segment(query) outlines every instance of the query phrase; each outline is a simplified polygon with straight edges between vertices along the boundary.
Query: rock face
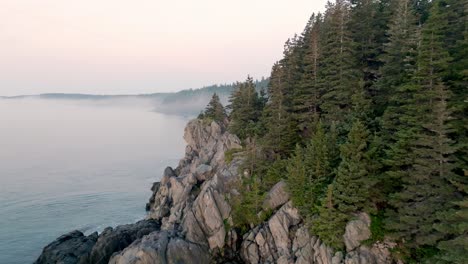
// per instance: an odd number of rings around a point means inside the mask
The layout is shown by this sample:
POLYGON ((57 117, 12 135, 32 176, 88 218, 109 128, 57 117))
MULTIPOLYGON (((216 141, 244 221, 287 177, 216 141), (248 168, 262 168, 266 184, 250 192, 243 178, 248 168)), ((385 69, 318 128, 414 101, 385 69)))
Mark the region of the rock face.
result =
POLYGON ((114 229, 109 227, 104 230, 99 236, 96 232, 88 236, 84 236, 82 232, 78 231, 74 231, 60 237, 50 244, 45 247, 41 255, 35 263, 40 264, 60 263, 61 264, 90 264, 107 263, 113 254, 124 249, 134 241, 144 236, 160 229, 160 225, 157 221, 151 220, 145 220, 132 224, 119 226, 114 229))
POLYGON ((358 215, 357 219, 349 222, 346 227, 344 237, 344 241, 348 252, 353 250, 360 246, 361 242, 370 238, 371 234, 369 227, 371 222, 370 218, 366 213, 362 213, 358 215))
POLYGON ((114 252, 118 252, 124 249, 134 241, 144 236, 160 229, 160 225, 159 222, 151 220, 144 220, 133 224, 119 226, 114 229, 110 227, 106 228, 99 236, 96 243, 93 247, 89 259, 89 263, 102 264, 107 263, 114 252))
POLYGON ((288 193, 286 188, 286 184, 284 181, 280 181, 275 185, 273 187, 269 192, 267 195, 263 204, 263 208, 266 210, 271 209, 269 210, 274 210, 278 208, 280 206, 288 202, 289 200, 289 193, 288 193))
POLYGON ((169 263, 277 263, 360 264, 368 264, 393 263, 389 250, 393 244, 379 242, 369 246, 361 244, 370 237, 370 217, 362 213, 347 224, 343 240, 346 245, 346 252, 337 252, 320 241, 318 237, 311 235, 299 214, 298 210, 291 204, 285 182, 280 182, 274 186, 266 196, 261 208, 272 216, 257 226, 252 226, 250 230, 242 236, 235 230, 231 228, 232 224, 230 198, 240 193, 234 188, 241 177, 249 177, 249 173, 241 173, 240 169, 243 162, 242 153, 232 155, 232 160, 226 163, 225 152, 242 149, 240 140, 215 122, 207 124, 199 120, 192 120, 187 124, 184 137, 188 144, 185 151, 185 156, 175 169, 169 167, 165 169, 161 181, 154 184, 152 188, 153 193, 146 207, 148 214, 147 220, 131 225, 105 230, 97 239, 97 235, 86 237, 78 233, 69 236, 70 238, 55 241, 45 249, 37 263, 101 263, 124 264, 169 263), (67 256, 68 252, 73 252, 68 262, 61 261, 67 256))
POLYGON ((69 233, 61 236, 54 241, 50 244, 45 247, 40 257, 36 260, 35 264, 61 263, 66 264, 71 264, 78 263, 83 264, 88 263, 88 258, 90 253, 98 238, 97 232, 85 237, 82 232, 78 231, 73 231, 69 233))
POLYGON ((149 218, 159 220, 163 223, 162 230, 175 230, 183 235, 188 242, 197 244, 211 250, 222 249, 225 245, 227 233, 225 226, 230 220, 231 208, 226 198, 232 191, 230 187, 238 176, 238 169, 242 161, 241 158, 235 158, 227 165, 224 160, 225 152, 232 149, 241 149, 240 140, 235 136, 225 131, 217 123, 213 122, 209 125, 205 125, 201 120, 192 120, 186 127, 184 137, 188 144, 185 155, 175 170, 169 167, 165 171, 159 187, 150 200, 150 209, 149 218))
POLYGON ((109 263, 114 264, 123 264, 127 263, 140 264, 152 264, 156 263, 165 264, 188 263, 199 263, 201 264, 210 262, 210 254, 200 245, 188 242, 180 238, 171 236, 168 231, 162 231, 160 232, 155 232, 142 238, 142 239, 135 242, 120 253, 113 256, 109 263))
POLYGON ((361 245, 360 241, 368 239, 370 234, 370 220, 368 215, 360 214, 358 219, 349 222, 346 227, 347 233, 344 235, 354 247, 345 253, 339 251, 337 252, 323 243, 319 238, 310 234, 306 227, 302 222, 297 210, 289 202, 284 205, 264 224, 253 229, 245 235, 240 250, 242 258, 246 263, 284 263, 307 264, 311 263, 324 264, 379 264, 392 263, 392 260, 389 249, 395 245, 388 243, 376 243, 369 247, 361 245))

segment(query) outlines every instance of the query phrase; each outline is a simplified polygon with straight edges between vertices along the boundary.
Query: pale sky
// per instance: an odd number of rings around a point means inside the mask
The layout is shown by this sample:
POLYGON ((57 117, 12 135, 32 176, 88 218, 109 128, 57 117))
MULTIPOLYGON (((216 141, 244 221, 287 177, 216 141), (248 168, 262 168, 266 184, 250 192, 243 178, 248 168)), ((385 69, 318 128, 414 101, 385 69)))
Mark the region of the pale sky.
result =
POLYGON ((300 33, 313 12, 324 11, 325 0, 132 0, 0 0, 0 95, 35 94, 49 92, 107 94, 130 94, 174 91, 219 83, 226 83, 245 79, 248 74, 256 78, 269 75, 273 63, 281 58, 284 42, 295 33, 300 33))

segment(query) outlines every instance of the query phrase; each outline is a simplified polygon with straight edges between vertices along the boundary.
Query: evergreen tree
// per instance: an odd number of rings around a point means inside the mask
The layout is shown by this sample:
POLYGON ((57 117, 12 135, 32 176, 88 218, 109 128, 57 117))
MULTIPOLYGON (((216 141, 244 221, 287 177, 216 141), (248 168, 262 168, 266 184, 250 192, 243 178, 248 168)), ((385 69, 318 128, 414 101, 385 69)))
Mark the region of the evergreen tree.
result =
POLYGON ((443 35, 447 20, 443 18, 441 1, 434 1, 431 13, 423 30, 420 50, 418 58, 418 71, 415 78, 416 86, 414 93, 414 109, 416 116, 417 124, 421 124, 415 134, 416 138, 411 144, 411 149, 406 155, 411 161, 411 172, 406 174, 402 177, 403 189, 392 196, 391 204, 396 208, 396 212, 390 217, 388 227, 395 237, 402 239, 413 252, 419 248, 435 247, 438 241, 447 235, 435 229, 435 225, 441 221, 437 213, 451 207, 450 202, 454 200, 454 188, 450 183, 454 178, 451 156, 454 151, 451 140, 447 137, 450 131, 447 125, 449 118, 449 112, 446 104, 448 96, 446 88, 442 80, 448 65, 449 57, 443 46, 443 35))
MULTIPOLYGON (((464 194, 464 199, 454 203, 458 207, 444 212, 439 216, 445 220, 438 225, 438 230, 442 232, 452 234, 449 240, 442 241, 438 244, 438 248, 442 251, 440 255, 441 259, 449 263, 466 264, 466 256, 468 256, 468 180, 465 180, 461 182, 454 182, 460 193, 464 194)), ((468 171, 465 171, 465 178, 468 178, 468 171)))
POLYGON ((259 97, 255 89, 255 85, 252 78, 248 77, 246 81, 238 84, 238 88, 234 91, 229 100, 230 104, 227 108, 231 109, 230 118, 229 131, 242 139, 253 136, 260 133, 259 128, 259 118, 263 109, 264 105, 263 99, 259 97))
POLYGON ((322 28, 323 33, 320 39, 321 45, 321 59, 318 71, 320 77, 319 84, 321 95, 321 104, 320 108, 324 115, 325 122, 328 123, 332 121, 338 122, 339 126, 349 112, 351 104, 351 97, 353 90, 357 85, 359 78, 359 74, 355 57, 355 48, 354 43, 351 37, 351 32, 349 28, 350 14, 350 5, 348 1, 344 0, 337 0, 335 4, 329 4, 324 18, 324 22, 322 28))
POLYGON ((337 209, 341 212, 348 215, 361 211, 369 211, 370 205, 370 189, 375 183, 375 175, 370 175, 372 158, 367 155, 369 151, 369 133, 363 124, 359 121, 355 121, 348 135, 348 141, 341 146, 341 162, 338 168, 333 190, 333 195, 337 204, 337 209))
POLYGON ((308 210, 307 206, 309 201, 307 195, 309 191, 309 187, 307 173, 307 169, 304 163, 304 149, 298 145, 297 145, 293 156, 289 160, 287 167, 287 173, 288 177, 287 179, 288 189, 294 206, 300 210, 304 215, 308 215, 308 210))
MULTIPOLYGON (((468 1, 464 0, 447 0, 444 10, 447 14, 448 25, 445 31, 445 46, 452 59, 448 71, 448 75, 445 76, 446 84, 453 95, 449 103, 449 107, 453 110, 452 119, 450 122, 454 130, 451 137, 457 139, 458 146, 456 156, 460 163, 460 167, 468 167, 468 129, 466 128, 468 113, 468 108, 466 90, 468 86, 468 1)), ((457 173, 462 175, 464 173, 459 169, 457 173)))
POLYGON ((371 153, 369 147, 368 133, 363 124, 359 120, 355 122, 349 133, 347 142, 341 146, 341 162, 337 170, 337 174, 335 180, 329 187, 327 198, 319 211, 318 219, 314 223, 313 231, 317 233, 323 241, 327 241, 332 245, 338 248, 342 246, 342 237, 344 233, 346 222, 351 219, 354 214, 362 211, 371 212, 371 188, 376 184, 375 175, 370 174, 372 171, 372 157, 367 154, 371 153))
POLYGON ((415 114, 418 106, 415 101, 414 94, 419 87, 413 83, 412 77, 416 69, 416 51, 418 39, 414 37, 418 37, 417 19, 410 0, 396 0, 392 18, 390 22, 388 33, 389 37, 389 41, 385 46, 385 53, 381 56, 384 64, 381 70, 382 77, 379 81, 381 96, 377 101, 377 111, 385 110, 382 118, 381 127, 381 132, 383 144, 387 146, 384 150, 384 155, 379 157, 381 162, 385 167, 385 172, 382 176, 382 185, 386 193, 394 191, 401 187, 401 179, 409 174, 414 161, 411 155, 411 144, 416 138, 416 134, 419 121, 415 114))
POLYGON ((318 71, 320 55, 320 47, 319 45, 320 31, 322 20, 322 14, 314 15, 310 19, 301 37, 302 38, 301 45, 302 57, 301 66, 303 70, 299 83, 294 89, 293 95, 291 99, 292 103, 293 118, 296 120, 299 132, 304 139, 309 137, 312 133, 312 126, 318 119, 320 114, 319 111, 320 94, 318 84, 318 71))
POLYGON ((373 97, 376 96, 378 91, 375 84, 379 77, 379 72, 382 62, 379 57, 383 50, 383 45, 387 40, 386 32, 390 13, 390 1, 366 0, 351 0, 351 13, 350 24, 351 36, 356 46, 356 56, 358 60, 358 65, 359 69, 362 74, 364 91, 373 97))
POLYGON ((203 114, 200 114, 199 117, 208 118, 212 119, 222 125, 225 122, 226 114, 225 110, 223 106, 220 101, 219 97, 215 92, 212 97, 203 114))
POLYGON ((303 148, 297 145, 294 154, 289 160, 287 167, 287 181, 293 203, 299 208, 304 217, 308 217, 315 213, 324 195, 327 184, 331 181, 332 171, 330 164, 330 153, 328 149, 327 140, 322 124, 319 121, 316 126, 315 133, 307 146, 303 148))
POLYGON ((326 197, 323 199, 322 204, 319 210, 319 217, 314 219, 311 228, 311 232, 316 235, 326 244, 338 250, 342 249, 344 246, 343 239, 344 227, 348 218, 348 216, 342 213, 336 209, 336 203, 333 196, 333 183, 328 186, 326 197))
MULTIPOLYGON (((407 90, 400 88, 406 83, 408 83, 415 70, 416 52, 418 37, 417 19, 410 0, 396 0, 393 9, 393 15, 390 20, 387 33, 388 37, 388 42, 383 45, 384 51, 379 55, 383 65, 380 70, 381 77, 378 82, 379 92, 376 98, 377 115, 381 115, 386 106, 389 104, 390 109, 387 110, 387 122, 393 119, 400 114, 398 110, 401 104, 398 100, 406 98, 403 93, 407 90)), ((386 129, 399 129, 393 124, 389 123, 386 129)), ((395 131, 388 131, 390 135, 395 131)))
POLYGON ((269 156, 279 155, 280 157, 287 158, 293 151, 298 137, 296 133, 297 129, 296 125, 293 120, 286 104, 287 99, 286 86, 284 83, 284 69, 278 62, 273 66, 268 89, 268 93, 270 98, 266 106, 263 115, 263 122, 265 123, 266 131, 263 141, 263 145, 269 156))
POLYGON ((332 170, 330 162, 331 159, 329 147, 327 143, 329 139, 326 135, 321 120, 316 125, 314 134, 308 145, 306 146, 304 156, 304 161, 307 171, 307 180, 305 185, 308 185, 307 203, 309 204, 309 213, 315 213, 318 206, 325 193, 327 184, 332 180, 332 170))

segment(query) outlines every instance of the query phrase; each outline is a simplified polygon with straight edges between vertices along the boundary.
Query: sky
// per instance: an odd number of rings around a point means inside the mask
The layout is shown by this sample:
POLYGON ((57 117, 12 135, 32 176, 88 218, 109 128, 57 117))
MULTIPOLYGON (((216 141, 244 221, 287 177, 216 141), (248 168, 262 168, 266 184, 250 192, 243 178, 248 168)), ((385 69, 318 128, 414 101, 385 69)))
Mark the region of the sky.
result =
POLYGON ((281 58, 284 42, 295 33, 300 33, 312 13, 324 10, 326 0, 147 0, 0 0, 0 96, 54 92, 64 93, 119 94, 133 94, 175 91, 243 80, 249 75, 258 78, 269 75, 273 63, 281 58))

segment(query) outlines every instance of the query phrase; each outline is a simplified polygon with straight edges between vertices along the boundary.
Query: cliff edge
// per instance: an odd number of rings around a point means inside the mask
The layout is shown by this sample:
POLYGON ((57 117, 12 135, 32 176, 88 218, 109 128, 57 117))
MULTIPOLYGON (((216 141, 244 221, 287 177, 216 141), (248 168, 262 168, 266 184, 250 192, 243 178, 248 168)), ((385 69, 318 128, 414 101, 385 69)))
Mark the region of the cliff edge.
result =
POLYGON ((391 243, 379 242, 370 245, 363 243, 370 238, 370 217, 364 213, 356 214, 356 218, 348 223, 343 240, 346 246, 346 252, 336 252, 310 233, 298 212, 289 199, 285 182, 280 182, 271 189, 263 203, 264 208, 273 212, 267 220, 253 227, 241 236, 233 227, 231 201, 233 196, 240 195, 235 186, 241 177, 249 177, 248 173, 240 170, 243 160, 241 141, 215 122, 208 123, 202 120, 191 120, 186 127, 184 137, 187 143, 184 157, 176 168, 167 167, 161 180, 152 186, 153 193, 147 206, 148 214, 147 219, 135 224, 105 230, 101 235, 93 234, 87 237, 76 231, 58 239, 46 247, 36 263, 96 263, 135 264, 164 263, 289 263, 350 264, 393 263, 390 252, 391 243), (233 152, 238 152, 227 160, 225 154, 233 152))

